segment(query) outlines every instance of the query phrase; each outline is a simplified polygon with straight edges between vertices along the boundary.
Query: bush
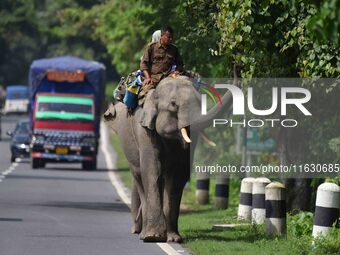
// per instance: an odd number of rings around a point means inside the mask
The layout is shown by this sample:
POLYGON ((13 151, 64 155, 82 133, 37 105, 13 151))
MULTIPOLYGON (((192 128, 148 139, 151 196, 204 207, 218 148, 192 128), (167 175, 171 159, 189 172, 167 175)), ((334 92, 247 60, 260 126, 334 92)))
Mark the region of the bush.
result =
POLYGON ((311 236, 312 232, 313 222, 313 213, 309 212, 303 212, 301 211, 296 214, 292 215, 289 215, 288 220, 288 226, 289 232, 293 237, 310 236, 311 236))
POLYGON ((327 254, 331 255, 332 254, 336 255, 340 254, 340 229, 333 226, 333 227, 330 231, 327 236, 316 238, 315 243, 311 252, 311 254, 316 254, 314 255, 321 254, 327 254))

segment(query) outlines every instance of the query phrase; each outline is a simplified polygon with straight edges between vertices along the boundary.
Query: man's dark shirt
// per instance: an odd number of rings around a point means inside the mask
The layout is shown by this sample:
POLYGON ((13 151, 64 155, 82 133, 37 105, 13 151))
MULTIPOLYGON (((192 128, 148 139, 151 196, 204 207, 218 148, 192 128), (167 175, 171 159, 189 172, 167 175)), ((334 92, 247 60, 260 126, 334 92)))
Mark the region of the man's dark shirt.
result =
POLYGON ((140 66, 141 71, 148 70, 149 72, 152 83, 156 84, 165 76, 170 73, 172 65, 176 65, 176 71, 183 71, 183 62, 178 50, 175 45, 171 44, 166 47, 161 45, 160 41, 149 44, 147 48, 145 49, 143 57, 141 61, 140 66))

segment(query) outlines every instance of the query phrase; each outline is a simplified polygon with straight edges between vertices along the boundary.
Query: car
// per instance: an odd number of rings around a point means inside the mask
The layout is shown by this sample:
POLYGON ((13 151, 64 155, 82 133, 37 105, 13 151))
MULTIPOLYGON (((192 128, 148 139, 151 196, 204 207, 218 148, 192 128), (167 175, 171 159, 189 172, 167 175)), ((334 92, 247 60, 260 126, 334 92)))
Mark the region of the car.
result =
POLYGON ((15 162, 16 158, 29 158, 30 156, 30 142, 31 138, 30 129, 30 125, 28 120, 22 120, 17 123, 15 128, 13 132, 8 131, 7 133, 11 138, 10 145, 11 155, 11 159, 10 157, 11 162, 15 162))

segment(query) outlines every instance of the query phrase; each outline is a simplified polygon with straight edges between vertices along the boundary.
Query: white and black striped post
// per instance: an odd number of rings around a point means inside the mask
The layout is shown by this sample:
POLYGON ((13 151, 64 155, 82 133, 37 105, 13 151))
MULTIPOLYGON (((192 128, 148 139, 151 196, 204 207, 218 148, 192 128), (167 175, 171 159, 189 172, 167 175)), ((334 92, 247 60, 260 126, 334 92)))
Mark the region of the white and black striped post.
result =
POLYGON ((286 202, 285 187, 282 183, 276 182, 272 182, 265 187, 265 200, 266 218, 265 222, 266 226, 266 234, 271 236, 280 235, 286 235, 286 202))
POLYGON ((265 207, 265 188, 270 182, 271 181, 267 178, 263 177, 260 178, 256 178, 253 184, 252 195, 252 223, 257 224, 263 224, 265 221, 266 212, 265 207))
POLYGON ((197 173, 196 178, 196 199, 197 203, 201 205, 208 204, 209 202, 209 192, 210 174, 208 173, 197 173))
POLYGON ((214 207, 217 209, 226 209, 228 208, 229 188, 229 180, 226 175, 216 175, 215 182, 215 190, 214 207))
POLYGON ((312 232, 313 237, 317 237, 319 235, 327 235, 327 234, 334 223, 339 219, 340 201, 340 187, 333 183, 323 183, 318 187, 316 199, 316 205, 314 217, 313 230, 313 234, 312 232))
POLYGON ((252 204, 252 193, 253 183, 255 179, 256 178, 248 177, 243 179, 242 179, 241 183, 240 194, 240 200, 238 210, 238 220, 251 220, 252 204))

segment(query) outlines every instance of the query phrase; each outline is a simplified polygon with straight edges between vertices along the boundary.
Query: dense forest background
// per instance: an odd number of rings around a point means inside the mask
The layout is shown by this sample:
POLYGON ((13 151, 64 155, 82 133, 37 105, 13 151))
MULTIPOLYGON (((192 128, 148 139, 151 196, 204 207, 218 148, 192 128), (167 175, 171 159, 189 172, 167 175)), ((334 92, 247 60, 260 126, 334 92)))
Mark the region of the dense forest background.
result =
MULTIPOLYGON (((340 0, 265 0, 261 1, 243 0, 159 0, 57 0, 0 0, 0 85, 27 83, 28 68, 34 59, 57 56, 67 54, 103 62, 107 68, 107 80, 112 81, 138 68, 143 49, 150 40, 153 32, 165 24, 171 25, 175 30, 175 43, 181 51, 187 69, 195 70, 205 77, 233 77, 237 75, 243 78, 293 77, 298 78, 340 78, 339 34, 340 28, 340 0)), ((311 160, 315 162, 339 162, 340 156, 339 83, 335 82, 326 86, 306 85, 313 95, 317 95, 321 103, 312 107, 313 121, 307 121, 300 127, 292 130, 282 129, 277 135, 279 159, 281 164, 297 164, 311 160), (334 111, 325 111, 326 106, 334 111)), ((305 179, 286 182, 292 191, 299 189, 302 193, 311 188, 311 181, 305 179)), ((306 198, 307 202, 295 201, 295 207, 308 208, 310 199, 306 198)), ((227 151, 221 156, 228 158, 231 154, 227 151)), ((297 199, 292 192, 292 200, 297 199)))
POLYGON ((194 69, 206 77, 232 77, 233 64, 237 63, 241 68, 241 77, 339 77, 340 73, 339 39, 340 21, 339 13, 340 3, 335 0, 325 1, 311 0, 247 1, 187 0, 182 1, 128 0, 124 1, 108 0, 1 0, 0 5, 0 84, 26 82, 28 66, 34 59, 65 54, 70 54, 103 62, 108 68, 108 79, 118 79, 117 75, 123 75, 137 68, 144 46, 150 41, 153 31, 165 24, 173 26, 175 30, 175 42, 180 49, 188 69, 194 69))

